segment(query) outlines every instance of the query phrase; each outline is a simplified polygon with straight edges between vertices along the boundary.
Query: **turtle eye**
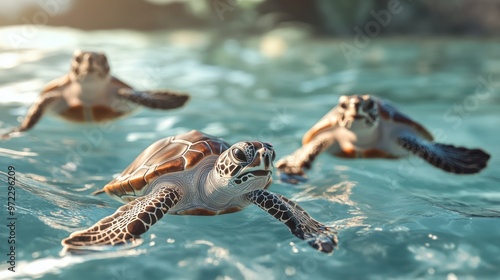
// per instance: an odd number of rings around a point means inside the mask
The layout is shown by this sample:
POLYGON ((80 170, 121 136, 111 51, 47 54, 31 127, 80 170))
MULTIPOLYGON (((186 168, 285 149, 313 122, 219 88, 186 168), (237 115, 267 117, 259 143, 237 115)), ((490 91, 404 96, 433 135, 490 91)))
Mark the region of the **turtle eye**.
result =
POLYGON ((241 149, 237 148, 236 147, 233 151, 233 154, 235 158, 242 162, 247 162, 247 158, 245 154, 241 149))
POLYGON ((82 61, 82 57, 83 56, 79 55, 75 58, 75 60, 77 63, 81 63, 82 61))
POLYGON ((342 109, 347 109, 347 103, 343 103, 345 102, 339 104, 342 109))

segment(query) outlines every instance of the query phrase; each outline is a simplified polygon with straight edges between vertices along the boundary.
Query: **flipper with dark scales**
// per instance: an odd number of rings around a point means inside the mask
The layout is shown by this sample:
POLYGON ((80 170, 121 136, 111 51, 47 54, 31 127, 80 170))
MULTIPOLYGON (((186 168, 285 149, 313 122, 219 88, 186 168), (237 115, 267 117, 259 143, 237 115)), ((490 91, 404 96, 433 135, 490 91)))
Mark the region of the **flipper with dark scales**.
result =
POLYGON ((184 105, 189 99, 189 95, 172 91, 163 90, 147 91, 138 91, 133 89, 121 88, 117 93, 119 97, 131 102, 150 108, 155 109, 171 109, 178 108, 184 105))
POLYGON ((290 231, 299 238, 307 241, 310 246, 322 252, 331 253, 338 244, 336 232, 332 229, 320 223, 312 218, 307 212, 294 202, 278 194, 273 193, 266 190, 256 190, 247 194, 249 200, 289 227, 290 231))
POLYGON ((470 149, 463 147, 455 147, 457 146, 429 142, 415 137, 407 136, 398 137, 398 144, 405 149, 420 157, 429 163, 447 172, 458 174, 472 174, 480 172, 484 168, 485 168, 490 157, 490 155, 480 149, 470 149))
POLYGON ((115 213, 102 219, 91 227, 85 230, 72 233, 68 238, 62 240, 62 245, 69 249, 77 249, 92 248, 93 246, 114 245, 132 243, 142 234, 149 230, 150 227, 167 214, 168 210, 172 207, 181 199, 182 195, 181 191, 176 188, 168 187, 161 187, 154 192, 142 197, 136 199, 119 208, 115 213))

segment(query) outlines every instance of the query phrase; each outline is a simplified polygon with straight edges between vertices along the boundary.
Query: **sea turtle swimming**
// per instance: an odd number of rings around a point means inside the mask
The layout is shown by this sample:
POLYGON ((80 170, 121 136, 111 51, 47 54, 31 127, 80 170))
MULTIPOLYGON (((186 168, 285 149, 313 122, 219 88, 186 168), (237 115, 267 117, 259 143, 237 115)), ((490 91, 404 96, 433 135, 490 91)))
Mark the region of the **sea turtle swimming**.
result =
POLYGON ((326 150, 336 156, 348 158, 399 158, 413 154, 419 156, 429 163, 445 171, 460 174, 470 174, 479 172, 486 166, 490 156, 480 149, 470 149, 432 142, 434 137, 421 125, 399 111, 393 106, 382 100, 370 95, 353 96, 341 96, 337 105, 329 112, 304 135, 302 141, 302 146, 292 154, 278 161, 276 165, 279 170, 284 173, 283 179, 293 181, 303 179, 304 168, 308 169, 318 154, 326 150), (286 175, 292 175, 289 179, 286 175))
POLYGON ((50 82, 44 87, 35 103, 29 109, 26 116, 20 126, 2 136, 7 139, 11 133, 25 131, 33 127, 41 118, 45 112, 49 112, 66 120, 74 122, 103 122, 124 116, 130 113, 140 105, 151 108, 160 109, 171 109, 183 106, 185 102, 189 99, 188 95, 166 90, 148 91, 138 91, 111 75, 106 55, 101 53, 76 50, 72 58, 70 71, 63 76, 50 82))
POLYGON ((166 214, 187 215, 215 215, 236 212, 253 203, 286 225, 294 235, 306 241, 313 247, 322 252, 332 252, 337 243, 336 233, 330 228, 314 220, 296 203, 280 195, 266 190, 272 181, 273 161, 276 155, 271 144, 260 142, 239 142, 231 146, 219 139, 194 130, 187 133, 163 139, 154 143, 145 150, 116 178, 94 194, 106 192, 110 196, 126 203, 113 214, 101 220, 86 230, 75 232, 61 242, 67 250, 98 250, 111 245, 126 244, 133 245, 141 235, 166 214))

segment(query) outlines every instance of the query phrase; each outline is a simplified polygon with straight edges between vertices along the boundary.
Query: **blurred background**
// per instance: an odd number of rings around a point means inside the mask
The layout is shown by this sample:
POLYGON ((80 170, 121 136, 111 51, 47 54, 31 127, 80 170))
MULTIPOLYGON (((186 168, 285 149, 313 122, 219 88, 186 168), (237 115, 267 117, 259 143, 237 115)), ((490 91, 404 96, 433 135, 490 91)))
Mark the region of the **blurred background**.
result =
POLYGON ((397 10, 402 11, 392 15, 392 23, 379 31, 384 35, 449 35, 492 36, 500 34, 500 2, 496 0, 450 0, 444 1, 422 0, 418 1, 404 0, 341 0, 337 1, 323 0, 298 1, 280 0, 204 0, 196 1, 174 0, 36 0, 0 0, 0 26, 39 23, 52 26, 64 26, 87 30, 106 29, 125 29, 148 30, 190 28, 210 29, 215 27, 227 33, 242 34, 265 31, 283 24, 296 23, 306 26, 313 34, 325 36, 346 36, 355 35, 354 26, 366 23, 374 19, 373 12, 399 6, 397 10))
MULTIPOLYGON (((0 144, 0 186, 7 185, 6 166, 15 166, 18 173, 19 218, 19 271, 16 275, 24 279, 166 279, 278 279, 406 279, 500 279, 499 233, 500 202, 499 190, 500 151, 498 147, 500 120, 500 1, 490 0, 188 0, 0 0, 0 134, 18 125, 46 83, 68 72, 73 51, 78 48, 106 52, 112 74, 138 89, 173 89, 189 93, 193 97, 183 109, 166 111, 144 109, 104 130, 99 126, 77 126, 45 115, 34 129, 0 144), (169 217, 151 229, 136 256, 123 254, 59 258, 61 239, 113 212, 120 204, 110 198, 90 196, 122 171, 141 151, 158 139, 196 129, 232 142, 255 139, 273 143, 279 159, 299 148, 303 134, 337 103, 340 94, 374 94, 395 104, 401 110, 429 129, 439 142, 487 150, 492 156, 488 167, 480 174, 461 177, 443 172, 415 158, 396 160, 344 160, 321 154, 308 174, 309 182, 293 187, 274 178, 273 190, 299 202, 313 217, 339 230, 340 248, 333 256, 317 254, 255 206, 238 213, 211 218, 195 217, 169 217)), ((0 279, 12 277, 6 269, 2 260, 0 279)), ((7 239, 5 231, 0 231, 0 243, 7 239)))

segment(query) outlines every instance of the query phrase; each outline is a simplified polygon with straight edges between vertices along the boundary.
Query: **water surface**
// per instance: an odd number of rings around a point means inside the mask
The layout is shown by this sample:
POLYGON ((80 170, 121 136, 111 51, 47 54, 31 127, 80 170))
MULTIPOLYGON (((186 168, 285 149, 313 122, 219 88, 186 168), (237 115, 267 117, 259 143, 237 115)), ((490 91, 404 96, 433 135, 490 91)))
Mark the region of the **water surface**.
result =
MULTIPOLYGON (((19 29, 0 29, 0 129, 4 131, 16 125, 45 83, 67 71, 74 48, 106 51, 113 74, 138 88, 171 88, 189 92, 193 99, 182 109, 166 112, 143 109, 132 116, 115 122, 110 126, 76 126, 52 117, 45 117, 33 130, 0 144, 1 205, 6 205, 7 167, 14 166, 17 172, 17 264, 15 273, 8 272, 5 262, 7 231, 0 232, 2 262, 0 278, 83 279, 347 279, 398 279, 419 278, 458 279, 494 279, 500 275, 500 250, 499 133, 500 42, 465 40, 390 40, 374 41, 347 62, 336 40, 295 39, 277 34, 243 40, 215 39, 206 34, 193 32, 159 33, 138 33, 123 31, 85 33, 69 29, 41 29, 18 49, 13 48, 8 37, 19 29), (296 200, 314 217, 338 230, 340 244, 333 255, 320 254, 289 233, 288 229, 257 207, 251 206, 238 213, 213 217, 166 216, 147 233, 141 246, 128 251, 60 257, 60 241, 74 231, 88 227, 121 205, 107 196, 95 197, 89 195, 116 176, 145 148, 158 139, 195 129, 223 138, 229 142, 256 139, 273 143, 279 158, 298 149, 303 133, 333 106, 340 95, 370 93, 389 100, 428 128, 442 142, 471 147, 482 147, 492 155, 488 168, 478 175, 462 176, 447 174, 415 158, 398 160, 345 160, 322 155, 317 159, 306 183, 294 186, 280 182, 277 176, 271 190, 296 200)), ((6 209, 1 207, 1 224, 6 221, 6 209)))

